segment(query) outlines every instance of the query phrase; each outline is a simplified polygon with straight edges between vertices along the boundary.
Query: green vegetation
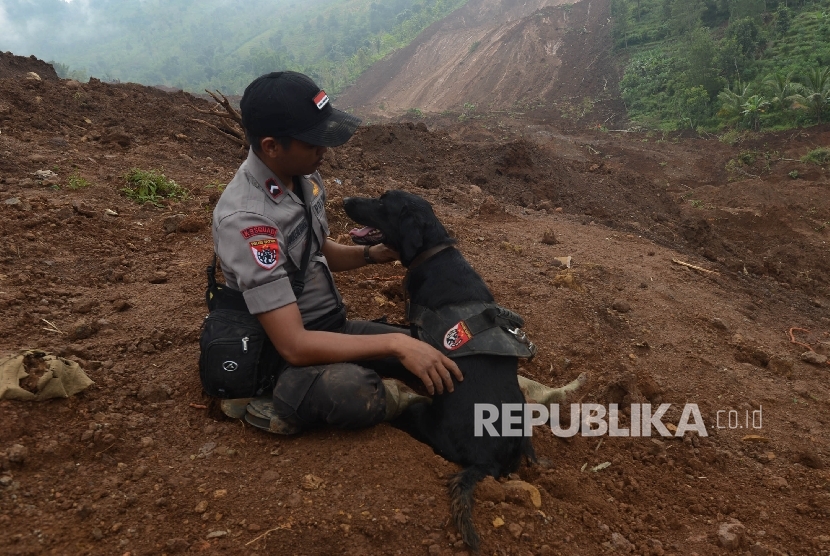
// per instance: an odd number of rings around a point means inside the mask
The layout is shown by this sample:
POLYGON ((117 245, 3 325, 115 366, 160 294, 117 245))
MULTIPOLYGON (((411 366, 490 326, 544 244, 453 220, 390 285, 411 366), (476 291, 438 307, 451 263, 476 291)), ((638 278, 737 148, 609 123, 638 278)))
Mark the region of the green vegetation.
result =
POLYGON ((822 147, 813 150, 800 159, 804 162, 808 162, 823 166, 829 162, 830 162, 830 148, 822 147))
POLYGON ((168 178, 159 170, 152 170, 146 171, 134 167, 124 176, 127 186, 121 190, 127 197, 142 204, 149 202, 157 206, 161 206, 164 200, 182 200, 187 198, 189 194, 187 190, 168 178))
POLYGON ((268 72, 289 69, 308 74, 332 95, 351 83, 374 62, 410 43, 422 30, 465 4, 467 0, 326 0, 249 0, 243 3, 224 0, 197 0, 122 2, 95 0, 68 3, 57 0, 42 0, 42 3, 25 4, 10 15, 18 17, 10 22, 24 28, 40 20, 45 27, 77 29, 85 38, 60 45, 57 37, 39 36, 34 40, 40 52, 49 49, 45 57, 59 58, 56 68, 60 76, 82 78, 88 73, 104 80, 134 81, 152 85, 159 84, 199 92, 206 88, 220 89, 227 94, 241 94, 252 78, 268 72), (89 19, 84 10, 90 17, 107 23, 87 30, 89 19))
POLYGON ((711 131, 734 129, 753 130, 778 129, 822 123, 830 116, 830 0, 611 0, 614 47, 626 63, 621 92, 632 120, 647 127, 668 130, 687 128, 711 131))
POLYGON ((89 181, 79 175, 77 169, 73 174, 69 176, 68 181, 67 188, 71 190, 77 190, 87 188, 92 184, 89 181))

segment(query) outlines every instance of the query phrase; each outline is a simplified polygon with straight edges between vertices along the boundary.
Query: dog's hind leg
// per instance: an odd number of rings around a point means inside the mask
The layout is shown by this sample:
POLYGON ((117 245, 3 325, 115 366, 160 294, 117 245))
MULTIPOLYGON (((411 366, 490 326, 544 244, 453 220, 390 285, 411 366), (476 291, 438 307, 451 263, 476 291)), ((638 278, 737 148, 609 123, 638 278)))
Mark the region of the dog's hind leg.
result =
POLYGON ((564 403, 569 395, 575 393, 587 383, 588 377, 587 373, 581 373, 575 380, 560 388, 551 388, 522 376, 518 376, 519 385, 527 401, 548 405, 554 403, 564 403))
POLYGON ((451 506, 451 514, 463 540, 474 552, 478 552, 480 538, 476 530, 472 519, 473 493, 478 482, 488 475, 476 467, 467 467, 462 471, 452 476, 449 482, 449 490, 451 506))

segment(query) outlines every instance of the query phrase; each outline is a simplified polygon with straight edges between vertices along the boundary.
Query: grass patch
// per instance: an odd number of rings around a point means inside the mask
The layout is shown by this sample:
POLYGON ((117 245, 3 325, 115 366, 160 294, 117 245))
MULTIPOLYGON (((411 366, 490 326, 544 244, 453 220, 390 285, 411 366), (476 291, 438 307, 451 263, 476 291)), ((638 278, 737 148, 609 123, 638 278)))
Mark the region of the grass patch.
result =
POLYGON ((189 192, 172 180, 166 178, 160 170, 151 170, 147 171, 136 168, 132 168, 124 177, 127 184, 121 191, 129 198, 142 204, 149 202, 156 206, 160 206, 165 200, 182 200, 188 198, 189 192))
POLYGON ((804 162, 813 163, 822 166, 830 162, 830 148, 826 147, 822 147, 813 150, 801 158, 801 161, 804 162))
POLYGON ((91 186, 91 183, 87 180, 79 175, 79 174, 76 170, 68 179, 67 189, 74 190, 84 189, 91 186))

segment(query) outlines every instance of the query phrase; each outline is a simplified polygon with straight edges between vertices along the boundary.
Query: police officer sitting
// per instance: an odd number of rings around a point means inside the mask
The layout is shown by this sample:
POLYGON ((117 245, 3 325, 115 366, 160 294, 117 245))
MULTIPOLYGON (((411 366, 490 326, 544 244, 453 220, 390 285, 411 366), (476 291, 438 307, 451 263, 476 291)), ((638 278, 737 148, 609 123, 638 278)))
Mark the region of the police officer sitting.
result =
POLYGON ((328 149, 346 143, 361 120, 334 108, 326 94, 308 76, 288 71, 265 74, 248 85, 241 101, 242 123, 251 146, 248 156, 218 201, 213 217, 214 251, 220 260, 227 287, 242 292, 248 310, 257 317, 283 361, 272 398, 222 401, 224 413, 275 433, 292 433, 313 426, 363 427, 396 417, 411 403, 429 401, 393 379, 382 379, 379 373, 393 368, 416 375, 430 394, 453 390, 452 378, 464 380, 456 364, 433 347, 408 335, 403 329, 373 322, 346 320, 341 298, 330 273, 396 260, 399 254, 384 245, 365 247, 339 244, 328 239, 329 230, 325 210, 326 191, 318 170, 328 149), (300 268, 310 240, 302 292, 296 296, 291 282, 300 268))

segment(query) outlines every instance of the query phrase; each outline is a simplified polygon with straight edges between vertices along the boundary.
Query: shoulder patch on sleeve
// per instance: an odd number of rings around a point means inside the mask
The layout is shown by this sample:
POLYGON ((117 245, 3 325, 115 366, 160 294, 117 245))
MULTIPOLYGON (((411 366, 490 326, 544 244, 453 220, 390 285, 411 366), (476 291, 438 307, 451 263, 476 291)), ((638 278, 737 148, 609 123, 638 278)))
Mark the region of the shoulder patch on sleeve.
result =
POLYGON ((270 239, 258 240, 249 242, 250 247, 255 260, 258 265, 268 270, 272 269, 276 266, 279 259, 279 244, 275 237, 270 239))
POLYGON ((277 228, 270 226, 254 226, 243 229, 240 232, 246 240, 257 235, 263 235, 275 238, 277 235, 277 228))
POLYGON ((265 183, 265 186, 267 190, 272 197, 276 199, 278 197, 283 194, 283 188, 272 178, 268 178, 265 183))

